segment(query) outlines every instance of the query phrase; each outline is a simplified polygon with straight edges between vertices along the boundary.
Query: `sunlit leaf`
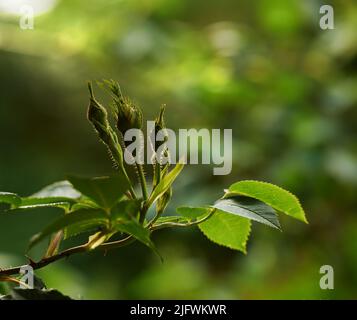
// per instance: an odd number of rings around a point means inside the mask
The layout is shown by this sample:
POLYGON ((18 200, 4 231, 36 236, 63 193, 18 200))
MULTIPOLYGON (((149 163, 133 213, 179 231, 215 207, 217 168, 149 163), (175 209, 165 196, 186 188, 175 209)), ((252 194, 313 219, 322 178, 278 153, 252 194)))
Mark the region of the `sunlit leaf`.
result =
POLYGON ((267 204, 272 207, 278 211, 286 214, 292 217, 307 223, 306 217, 303 209, 300 204, 299 200, 294 195, 287 191, 279 187, 269 183, 257 181, 247 180, 245 181, 241 181, 231 185, 225 197, 229 197, 235 195, 242 195, 254 198, 263 202, 267 204))
POLYGON ((21 209, 30 209, 48 207, 54 207, 61 208, 65 210, 68 210, 73 202, 75 202, 73 200, 68 198, 54 197, 48 197, 46 198, 22 198, 21 200, 21 204, 16 208, 21 209))
POLYGON ((154 226, 161 225, 159 224, 166 223, 186 223, 190 221, 190 219, 180 216, 160 216, 156 221, 154 226))
POLYGON ((17 194, 6 192, 0 192, 0 203, 6 203, 16 207, 18 205, 21 203, 21 199, 17 194))
POLYGON ((63 181, 56 182, 45 187, 39 191, 35 193, 29 197, 27 198, 52 198, 57 197, 69 199, 77 199, 81 197, 81 193, 74 189, 70 182, 65 180, 63 181))
POLYGON ((112 233, 108 233, 100 231, 93 235, 89 237, 89 240, 87 244, 89 250, 93 250, 102 244, 109 239, 112 235, 112 233))
POLYGON ((184 164, 180 162, 174 167, 175 168, 166 175, 162 179, 159 183, 155 188, 149 198, 148 202, 148 206, 150 206, 161 196, 168 190, 182 170, 184 166, 184 164))
POLYGON ((176 210, 177 213, 186 218, 190 220, 198 219, 198 218, 206 216, 208 214, 209 214, 212 209, 208 208, 200 207, 178 207, 176 210))
POLYGON ((70 206, 76 202, 82 195, 76 190, 73 187, 68 181, 59 181, 45 187, 39 191, 28 197, 21 198, 21 203, 16 207, 22 209, 31 209, 45 207, 54 207, 61 208, 65 210, 69 210, 70 206))
POLYGON ((203 232, 208 239, 220 245, 246 253, 246 244, 249 237, 251 224, 250 220, 236 215, 217 210, 209 219, 202 223, 198 225, 199 229, 203 232))
POLYGON ((99 209, 100 207, 100 206, 90 199, 88 198, 83 197, 79 199, 77 203, 73 204, 71 207, 71 212, 76 211, 82 209, 99 209))

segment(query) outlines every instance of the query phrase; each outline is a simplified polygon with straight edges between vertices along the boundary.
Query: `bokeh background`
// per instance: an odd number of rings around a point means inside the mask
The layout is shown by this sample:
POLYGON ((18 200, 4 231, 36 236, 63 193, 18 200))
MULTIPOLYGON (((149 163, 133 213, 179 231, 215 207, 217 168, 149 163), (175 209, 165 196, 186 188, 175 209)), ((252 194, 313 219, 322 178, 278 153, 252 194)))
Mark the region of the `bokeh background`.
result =
MULTIPOLYGON (((30 195, 49 183, 63 179, 69 173, 96 176, 114 172, 104 147, 100 144, 85 117, 88 97, 85 81, 106 78, 117 79, 125 92, 141 105, 147 118, 154 119, 162 102, 167 104, 167 123, 170 128, 233 128, 233 170, 230 176, 213 176, 211 165, 188 166, 174 185, 175 192, 171 211, 179 204, 208 204, 218 198, 227 186, 240 179, 259 179, 280 185, 298 195, 307 213, 309 226, 282 216, 283 233, 254 223, 247 255, 210 243, 197 229, 161 231, 153 235, 164 260, 164 264, 144 246, 137 244, 103 255, 99 253, 75 256, 47 267, 37 273, 47 284, 77 299, 179 298, 196 299, 328 299, 357 298, 357 147, 356 143, 357 111, 357 6, 354 0, 327 1, 335 8, 335 29, 323 31, 319 26, 319 8, 326 1, 310 0, 219 0, 169 0, 70 0, 12 1, 0 0, 0 190, 30 195), (18 3, 32 3, 36 13, 34 30, 21 30, 19 26, 18 3), (335 290, 321 290, 319 268, 327 263, 335 269, 335 290)), ((15 215, 0 214, 0 267, 23 263, 28 239, 62 212, 45 209, 15 215)), ((97 90, 99 98, 105 96, 97 90)))

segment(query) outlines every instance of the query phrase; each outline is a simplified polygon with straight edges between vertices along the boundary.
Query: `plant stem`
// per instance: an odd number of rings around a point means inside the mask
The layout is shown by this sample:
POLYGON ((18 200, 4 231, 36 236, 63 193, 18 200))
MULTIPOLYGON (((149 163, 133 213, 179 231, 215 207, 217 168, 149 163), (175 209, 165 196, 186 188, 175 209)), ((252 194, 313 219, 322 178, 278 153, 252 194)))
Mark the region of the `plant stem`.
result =
POLYGON ((129 191, 133 199, 137 199, 136 193, 135 192, 131 181, 125 169, 126 168, 121 168, 122 172, 124 175, 129 185, 129 191))
POLYGON ((26 289, 30 289, 30 287, 25 283, 17 279, 11 277, 5 276, 4 277, 0 277, 0 283, 1 281, 14 283, 22 286, 28 288, 26 289))
POLYGON ((186 223, 170 222, 166 222, 159 224, 151 226, 150 227, 151 230, 153 231, 158 230, 163 228, 172 227, 188 227, 192 226, 197 225, 207 220, 215 213, 216 209, 217 208, 212 208, 209 214, 201 219, 186 223))
MULTIPOLYGON (((29 264, 5 269, 0 269, 0 280, 2 276, 8 276, 20 273, 21 268, 23 268, 27 266, 31 266, 34 270, 40 269, 54 262, 78 253, 88 252, 88 248, 87 244, 73 247, 63 251, 60 253, 53 256, 44 258, 37 262, 30 260, 29 264)), ((125 246, 131 243, 136 240, 131 236, 126 237, 126 238, 116 241, 103 244, 97 247, 97 249, 107 250, 125 246)))
MULTIPOLYGON (((23 268, 27 266, 31 266, 34 270, 40 269, 54 262, 78 253, 89 252, 89 248, 87 243, 85 244, 70 248, 50 257, 46 257, 37 262, 33 261, 30 258, 29 264, 5 269, 0 269, 0 280, 4 278, 4 276, 8 276, 20 273, 21 268, 23 268)), ((148 227, 152 231, 168 227, 187 227, 191 226, 196 225, 205 221, 213 215, 216 210, 215 208, 212 208, 210 213, 206 216, 199 220, 187 223, 181 223, 169 222, 148 227)), ((97 247, 95 250, 100 249, 105 251, 118 248, 130 244, 137 240, 133 237, 129 236, 127 237, 116 241, 104 243, 97 247)))
POLYGON ((148 209, 146 203, 146 202, 148 198, 147 186, 143 168, 144 167, 140 164, 136 163, 136 165, 138 172, 139 179, 142 191, 142 193, 144 201, 140 210, 140 213, 139 222, 142 223, 145 221, 145 217, 148 209))
POLYGON ((141 164, 137 164, 136 162, 136 165, 138 172, 139 179, 142 191, 142 193, 144 201, 146 201, 148 199, 148 195, 146 181, 144 173, 143 166, 141 164))

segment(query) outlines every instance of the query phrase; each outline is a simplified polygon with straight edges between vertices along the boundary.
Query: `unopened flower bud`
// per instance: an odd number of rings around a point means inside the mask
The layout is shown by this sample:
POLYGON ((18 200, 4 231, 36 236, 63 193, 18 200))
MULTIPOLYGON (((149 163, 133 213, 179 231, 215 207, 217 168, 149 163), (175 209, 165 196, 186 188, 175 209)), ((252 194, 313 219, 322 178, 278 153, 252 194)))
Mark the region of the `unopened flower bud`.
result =
POLYGON ((118 139, 115 133, 111 127, 108 119, 108 115, 106 110, 94 97, 92 88, 91 83, 88 83, 88 86, 90 94, 90 100, 87 115, 88 119, 92 124, 98 134, 99 137, 102 141, 108 148, 111 154, 119 167, 123 167, 123 156, 122 151, 118 142, 118 139))
POLYGON ((90 100, 88 108, 87 117, 88 119, 92 124, 102 140, 107 144, 108 144, 108 132, 107 128, 109 125, 108 119, 108 115, 106 110, 94 97, 92 88, 91 83, 88 83, 88 86, 90 94, 90 100))
POLYGON ((120 101, 118 98, 114 100, 116 104, 117 108, 117 128, 124 136, 126 131, 134 128, 141 129, 143 124, 143 119, 141 110, 131 102, 128 98, 125 98, 120 101))
POLYGON ((116 126, 120 133, 124 136, 126 131, 134 128, 141 129, 143 124, 143 117, 140 108, 135 105, 129 98, 123 96, 119 85, 116 81, 112 80, 104 80, 103 83, 106 87, 111 93, 113 99, 114 105, 114 111, 116 119, 116 126))
MULTIPOLYGON (((159 115, 155 120, 155 136, 156 138, 157 136, 158 132, 165 129, 164 115, 166 107, 166 105, 162 105, 160 109, 160 111, 159 115)), ((155 146, 154 145, 155 153, 163 142, 161 141, 156 141, 156 139, 155 137, 155 146)))

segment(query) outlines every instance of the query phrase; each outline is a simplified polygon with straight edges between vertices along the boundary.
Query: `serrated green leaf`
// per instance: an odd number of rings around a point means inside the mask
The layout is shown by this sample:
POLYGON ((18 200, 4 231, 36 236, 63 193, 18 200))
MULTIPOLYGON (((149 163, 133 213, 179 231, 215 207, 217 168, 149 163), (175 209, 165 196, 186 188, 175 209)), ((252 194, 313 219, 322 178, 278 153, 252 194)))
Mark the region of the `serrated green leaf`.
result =
POLYGON ((0 192, 0 203, 6 203, 16 207, 17 206, 21 203, 21 199, 17 194, 6 192, 0 192))
POLYGON ((132 218, 131 220, 123 220, 119 222, 116 223, 114 227, 115 230, 120 231, 129 235, 131 235, 146 245, 150 247, 154 246, 153 245, 152 242, 150 238, 150 231, 142 226, 140 223, 133 219, 132 218))
POLYGON ((138 215, 140 208, 140 201, 136 200, 125 200, 118 202, 111 210, 111 220, 115 222, 116 219, 124 218, 125 219, 136 218, 138 215))
POLYGON ((106 209, 110 209, 123 195, 127 191, 129 187, 127 180, 122 175, 115 175, 117 176, 107 177, 86 178, 70 176, 69 180, 72 184, 74 188, 97 203, 101 207, 106 209))
POLYGON ((78 191, 76 191, 68 181, 59 181, 47 186, 39 191, 30 196, 21 198, 20 201, 13 205, 11 209, 30 209, 44 207, 54 207, 61 208, 65 210, 68 210, 72 204, 76 202, 81 195, 78 191))
POLYGON ((186 218, 190 220, 198 219, 199 218, 205 216, 210 213, 210 211, 213 209, 201 207, 178 207, 176 210, 177 213, 186 218))
POLYGON ((121 217, 121 218, 116 219, 112 224, 112 230, 115 231, 119 231, 132 236, 147 246, 151 249, 161 257, 158 253, 158 252, 155 246, 150 238, 150 234, 151 234, 150 230, 146 228, 142 225, 134 218, 121 217))
POLYGON ((90 199, 85 197, 83 197, 79 199, 78 202, 72 205, 70 210, 72 211, 70 212, 76 211, 82 209, 99 209, 100 207, 100 206, 90 199))
POLYGON ((160 216, 156 221, 154 225, 154 227, 159 225, 163 223, 171 223, 169 222, 178 223, 186 223, 190 221, 190 219, 182 216, 160 216))
POLYGON ((221 199, 216 202, 213 207, 225 212, 247 218, 267 225, 274 228, 281 230, 280 224, 275 210, 266 204, 258 200, 252 198, 241 196, 232 196, 232 197, 221 199))
MULTIPOLYGON (((71 237, 79 235, 79 234, 91 231, 95 231, 98 227, 98 226, 94 224, 94 225, 90 222, 88 223, 84 222, 79 225, 69 226, 64 230, 64 239, 67 239, 71 237)), ((100 208, 96 203, 91 200, 87 198, 81 198, 79 203, 74 204, 71 208, 71 212, 72 212, 84 209, 100 209, 100 208)), ((113 209, 116 208, 116 204, 113 209)))
POLYGON ((241 251, 246 254, 246 244, 249 237, 251 224, 250 220, 239 216, 223 212, 224 211, 217 210, 209 219, 205 221, 198 225, 199 228, 209 240, 223 246, 233 249, 241 251))
POLYGON ((66 210, 68 210, 73 202, 75 201, 73 199, 61 197, 57 197, 35 198, 30 198, 26 197, 28 198, 21 198, 21 204, 16 208, 19 209, 31 209, 45 207, 53 207, 60 208, 66 210))
POLYGON ((79 224, 74 224, 69 226, 64 229, 64 240, 66 240, 72 237, 76 236, 80 234, 89 232, 96 231, 102 226, 95 221, 90 220, 88 221, 84 221, 79 224))
POLYGON ((149 208, 160 196, 161 196, 169 189, 175 180, 182 170, 185 164, 180 162, 174 167, 175 168, 166 175, 162 179, 152 192, 147 202, 149 208))
POLYGON ((308 223, 303 209, 299 201, 296 196, 278 186, 269 183, 257 181, 247 180, 245 181, 241 181, 231 185, 225 197, 229 197, 233 195, 242 195, 254 198, 263 202, 267 204, 277 210, 303 222, 308 223))
POLYGON ((70 226, 82 230, 83 226, 86 226, 86 228, 95 226, 98 227, 106 227, 109 221, 108 217, 103 210, 95 209, 84 209, 66 214, 58 219, 54 222, 48 226, 41 232, 33 236, 30 242, 29 248, 31 248, 36 244, 46 237, 57 231, 58 231, 70 226))
POLYGON ((61 181, 53 183, 45 187, 39 191, 28 197, 26 198, 51 198, 58 197, 68 199, 77 199, 81 197, 81 195, 78 191, 74 189, 70 182, 66 180, 62 181, 61 181))

